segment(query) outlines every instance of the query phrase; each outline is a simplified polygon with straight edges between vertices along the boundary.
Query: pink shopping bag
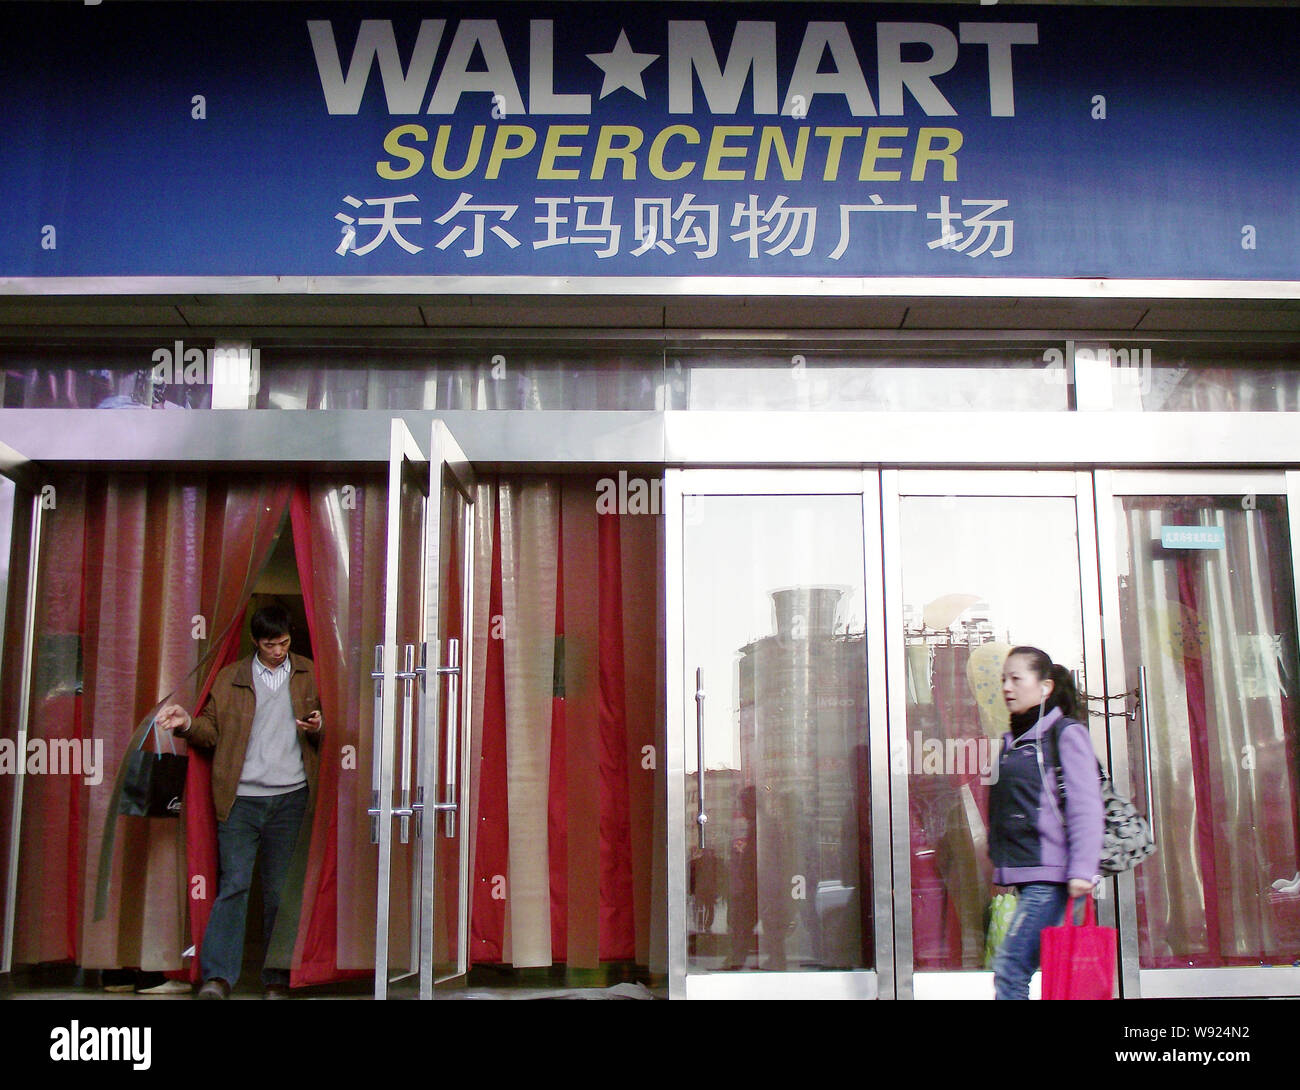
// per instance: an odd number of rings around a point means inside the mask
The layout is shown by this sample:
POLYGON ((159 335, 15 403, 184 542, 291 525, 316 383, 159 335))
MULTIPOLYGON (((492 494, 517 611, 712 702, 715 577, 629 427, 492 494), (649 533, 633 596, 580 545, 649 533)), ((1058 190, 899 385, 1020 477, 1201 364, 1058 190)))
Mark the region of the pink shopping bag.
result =
POLYGON ((1116 967, 1117 934, 1115 929, 1096 925, 1093 897, 1086 897, 1085 923, 1074 925, 1074 898, 1067 904, 1064 925, 1043 929, 1041 936, 1042 999, 1113 999, 1116 967))

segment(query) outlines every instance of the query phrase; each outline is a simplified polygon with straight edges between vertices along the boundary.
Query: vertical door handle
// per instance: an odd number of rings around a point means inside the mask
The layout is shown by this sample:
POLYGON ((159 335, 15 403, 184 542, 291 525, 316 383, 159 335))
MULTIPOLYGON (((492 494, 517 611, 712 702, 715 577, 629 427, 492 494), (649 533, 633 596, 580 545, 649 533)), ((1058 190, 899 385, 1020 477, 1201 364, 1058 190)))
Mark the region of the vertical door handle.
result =
POLYGON ((1154 841, 1159 844, 1158 819, 1151 759, 1151 751, 1148 676, 1147 667, 1139 666, 1138 703, 1137 711, 1142 731, 1144 766, 1144 772, 1147 806, 1147 821, 1154 841))
POLYGON ((384 672, 383 665, 383 645, 375 645, 375 662, 371 675, 374 685, 374 699, 372 741, 372 784, 371 805, 367 812, 370 818, 370 843, 379 844, 379 836, 382 751, 384 672))
POLYGON ((460 657, 460 639, 451 637, 447 642, 447 665, 438 668, 437 674, 447 676, 447 726, 443 776, 443 801, 435 807, 444 814, 444 837, 453 840, 456 835, 456 818, 458 810, 458 770, 460 733, 459 684, 461 674, 460 657))
POLYGON ((407 643, 404 647, 404 668, 396 673, 396 677, 402 680, 401 735, 401 773, 399 803, 392 813, 399 818, 399 841, 403 844, 410 843, 410 818, 414 812, 411 806, 411 767, 413 758, 415 701, 414 683, 419 675, 415 665, 415 646, 407 643))
POLYGON ((705 847, 707 816, 705 801, 705 752, 704 729, 704 709, 705 693, 702 680, 702 668, 697 667, 695 700, 696 706, 698 784, 698 801, 696 821, 698 832, 698 844, 701 851, 705 847))

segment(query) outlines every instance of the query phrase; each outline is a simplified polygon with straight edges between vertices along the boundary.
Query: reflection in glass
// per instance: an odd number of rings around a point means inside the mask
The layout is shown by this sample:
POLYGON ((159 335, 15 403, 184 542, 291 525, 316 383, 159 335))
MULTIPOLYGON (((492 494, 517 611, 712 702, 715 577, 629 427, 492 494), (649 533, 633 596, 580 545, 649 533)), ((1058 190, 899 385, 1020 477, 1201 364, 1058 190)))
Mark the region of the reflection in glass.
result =
POLYGON ((695 730, 688 730, 686 827, 689 861, 688 966, 692 972, 732 969, 791 971, 864 968, 874 964, 871 912, 863 575, 862 507, 859 496, 720 496, 686 498, 685 555, 686 647, 690 693, 698 671, 702 683, 703 769, 701 777, 695 730))
POLYGON ((256 407, 277 409, 598 410, 649 411, 663 408, 663 353, 657 346, 593 348, 589 345, 519 344, 495 340, 478 344, 407 347, 269 346, 261 354, 262 374, 256 407))
POLYGON ((1300 412, 1300 346, 1289 344, 1179 344, 1113 345, 1107 351, 1115 409, 1167 412, 1300 412))
POLYGON ((959 346, 861 346, 850 349, 775 353, 769 348, 680 350, 669 352, 665 376, 679 376, 685 387, 668 407, 693 410, 994 411, 1065 411, 1069 406, 1064 373, 1047 362, 1063 358, 1062 346, 1024 346, 965 349, 959 346))
POLYGON ((907 702, 906 737, 892 739, 892 758, 908 775, 914 966, 916 970, 983 969, 992 873, 987 851, 988 787, 996 771, 1001 734, 1009 727, 1001 690, 1001 666, 1012 645, 1035 644, 1071 670, 1083 666, 1083 642, 1075 500, 1055 497, 903 497, 900 504, 907 702))
MULTIPOLYGON (((1129 497, 1117 501, 1121 532, 1119 589, 1128 684, 1135 687, 1139 665, 1147 669, 1153 812, 1158 851, 1136 870, 1141 965, 1145 967, 1208 967, 1291 963, 1300 951, 1300 835, 1297 831, 1295 618, 1287 511, 1282 497, 1129 497), (1204 527, 1210 532, 1193 537, 1169 533, 1174 526, 1204 527), (1173 547, 1190 540, 1201 547, 1173 547)), ((1133 727, 1129 736, 1130 777, 1139 806, 1146 778, 1140 727, 1133 727)))
POLYGON ((213 373, 211 344, 167 341, 160 344, 124 345, 107 348, 77 345, 26 347, 5 351, 0 366, 0 401, 4 408, 119 409, 210 409, 213 373), (172 364, 178 345, 181 349, 181 360, 172 364), (186 362, 184 356, 193 353, 194 361, 186 362))

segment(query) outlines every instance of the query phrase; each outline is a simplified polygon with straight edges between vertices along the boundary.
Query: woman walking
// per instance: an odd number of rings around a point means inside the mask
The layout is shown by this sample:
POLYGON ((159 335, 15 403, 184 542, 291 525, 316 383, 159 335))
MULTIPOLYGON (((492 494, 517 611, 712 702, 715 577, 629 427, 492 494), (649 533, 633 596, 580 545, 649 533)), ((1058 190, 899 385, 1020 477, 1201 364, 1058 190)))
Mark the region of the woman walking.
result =
POLYGON ((1075 717, 1084 713, 1070 673, 1038 648, 1019 646, 1010 651, 1003 668, 1003 695, 1009 711, 1011 729, 1003 737, 999 774, 990 794, 990 854, 995 867, 994 883, 1018 889, 1016 910, 995 960, 995 991, 997 999, 1027 999, 1030 979, 1039 965, 1041 930, 1060 923, 1068 899, 1090 894, 1097 879, 1103 828, 1103 816, 1098 769, 1087 728, 1075 717), (1058 789, 1058 773, 1064 781, 1064 792, 1058 789))

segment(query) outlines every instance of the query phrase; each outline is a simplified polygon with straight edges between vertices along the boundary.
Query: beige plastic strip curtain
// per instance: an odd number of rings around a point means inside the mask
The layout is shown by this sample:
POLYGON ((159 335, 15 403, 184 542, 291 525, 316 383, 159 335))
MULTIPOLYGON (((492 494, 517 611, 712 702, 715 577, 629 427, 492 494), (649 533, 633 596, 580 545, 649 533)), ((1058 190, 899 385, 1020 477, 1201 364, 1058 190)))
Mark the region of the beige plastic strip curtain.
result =
MULTIPOLYGON (((315 648, 318 684, 332 686, 332 692, 322 691, 322 702, 338 719, 329 723, 329 750, 339 762, 336 799, 337 968, 344 970, 370 970, 374 965, 377 853, 370 841, 369 807, 371 794, 374 646, 382 641, 387 483, 382 476, 321 474, 310 479, 310 544, 315 594, 315 648)), ((308 892, 316 887, 320 861, 315 861, 304 885, 308 892)))
POLYGON ((500 496, 503 597, 505 613, 505 670, 507 718, 507 761, 510 802, 510 900, 510 961, 518 967, 551 965, 550 904, 548 853, 548 786, 550 731, 554 677, 554 652, 559 488, 547 481, 502 482, 500 496))

